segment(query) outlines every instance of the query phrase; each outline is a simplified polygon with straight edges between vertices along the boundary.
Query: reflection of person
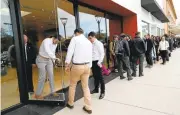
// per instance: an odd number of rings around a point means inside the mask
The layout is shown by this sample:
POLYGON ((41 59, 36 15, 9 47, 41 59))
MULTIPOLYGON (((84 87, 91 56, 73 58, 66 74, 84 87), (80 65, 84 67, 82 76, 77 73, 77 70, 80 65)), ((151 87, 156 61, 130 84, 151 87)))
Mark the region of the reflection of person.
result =
POLYGON ((91 103, 91 99, 90 92, 88 84, 88 81, 90 73, 90 69, 92 65, 92 45, 88 39, 83 35, 83 30, 79 28, 74 31, 75 35, 75 37, 73 37, 68 48, 67 56, 66 59, 65 64, 66 62, 66 71, 70 69, 70 65, 71 59, 73 64, 70 71, 70 79, 69 94, 69 98, 68 102, 67 107, 71 109, 74 107, 74 99, 76 88, 77 83, 80 79, 81 81, 82 87, 84 95, 84 101, 85 105, 83 108, 83 110, 90 114, 91 112, 92 114, 91 103))
POLYGON ((51 38, 47 38, 42 41, 39 51, 39 54, 36 59, 36 62, 39 72, 38 86, 35 94, 35 98, 40 99, 44 98, 41 96, 42 90, 43 92, 44 85, 46 78, 46 72, 47 72, 50 84, 51 93, 55 92, 54 91, 54 79, 53 66, 56 59, 58 60, 60 59, 56 58, 55 53, 57 47, 58 41, 59 43, 59 38, 58 38, 55 36, 51 36, 51 38))
POLYGON ((12 62, 11 63, 11 67, 14 68, 16 67, 16 56, 15 45, 14 44, 12 45, 8 48, 8 61, 12 62))
POLYGON ((91 93, 91 94, 96 93, 100 92, 99 91, 99 83, 101 86, 101 93, 99 99, 103 99, 105 95, 105 87, 104 78, 103 78, 101 69, 103 60, 104 58, 105 53, 104 52, 104 48, 103 44, 100 41, 99 42, 95 36, 97 35, 93 32, 90 32, 88 35, 89 40, 92 42, 93 46, 93 56, 92 71, 94 79, 94 82, 95 88, 91 93))
POLYGON ((26 70, 27 74, 26 72, 27 75, 28 89, 29 92, 34 92, 33 84, 32 71, 32 67, 33 67, 37 66, 35 65, 36 53, 35 47, 33 47, 31 43, 28 42, 28 38, 25 34, 24 37, 25 52, 26 64, 26 70))

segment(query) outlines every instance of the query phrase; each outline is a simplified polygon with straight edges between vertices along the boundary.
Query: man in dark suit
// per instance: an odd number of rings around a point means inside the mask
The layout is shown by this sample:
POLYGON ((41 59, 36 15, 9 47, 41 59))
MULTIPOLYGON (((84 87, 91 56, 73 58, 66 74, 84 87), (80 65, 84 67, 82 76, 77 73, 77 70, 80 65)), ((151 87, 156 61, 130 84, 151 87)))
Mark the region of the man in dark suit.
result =
POLYGON ((115 50, 116 55, 117 57, 118 63, 118 67, 119 71, 118 69, 120 75, 120 79, 124 79, 125 78, 123 74, 123 65, 124 63, 124 68, 127 72, 127 76, 129 81, 133 79, 131 76, 130 61, 129 62, 130 51, 128 41, 126 40, 126 36, 123 32, 120 36, 120 40, 116 43, 115 50))
POLYGON ((25 52, 26 66, 27 84, 28 82, 28 92, 34 92, 33 82, 32 73, 32 67, 35 67, 36 66, 35 62, 36 58, 36 50, 34 46, 30 43, 28 42, 28 38, 25 34, 24 37, 24 42, 25 52))
POLYGON ((147 63, 147 66, 145 66, 151 68, 153 65, 153 57, 152 56, 154 44, 153 45, 153 40, 151 39, 149 34, 147 34, 146 37, 146 42, 145 40, 146 44, 146 50, 145 54, 147 63))
POLYGON ((144 56, 146 50, 146 46, 144 40, 140 38, 140 32, 136 32, 135 36, 136 35, 133 41, 133 44, 132 49, 133 49, 132 53, 133 59, 133 71, 132 76, 136 77, 136 73, 137 69, 136 71, 137 66, 137 62, 139 59, 139 77, 144 76, 143 72, 143 68, 144 56))

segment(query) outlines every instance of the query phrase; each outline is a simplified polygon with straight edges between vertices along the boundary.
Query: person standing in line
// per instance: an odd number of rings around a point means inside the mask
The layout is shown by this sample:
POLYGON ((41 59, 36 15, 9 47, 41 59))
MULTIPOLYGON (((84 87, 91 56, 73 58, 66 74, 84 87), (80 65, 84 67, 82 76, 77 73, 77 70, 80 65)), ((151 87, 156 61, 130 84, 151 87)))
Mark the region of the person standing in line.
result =
POLYGON ((78 81, 81 80, 81 83, 84 95, 84 101, 85 105, 83 108, 84 111, 90 114, 92 113, 91 103, 91 99, 90 90, 88 84, 88 82, 90 74, 90 69, 92 66, 92 43, 82 34, 84 33, 82 29, 80 28, 79 28, 74 31, 75 37, 72 38, 69 45, 68 49, 65 64, 66 62, 66 69, 65 67, 66 72, 70 71, 70 82, 68 98, 68 102, 66 106, 71 109, 75 108, 74 107, 74 99, 75 95, 76 87, 78 81), (72 62, 72 66, 70 66, 71 60, 72 62))
POLYGON ((167 61, 166 57, 167 58, 168 49, 169 45, 168 41, 165 40, 165 36, 163 36, 159 44, 159 46, 158 50, 161 55, 163 62, 160 64, 164 64, 162 65, 166 64, 166 59, 167 61))
POLYGON ((51 93, 54 93, 55 88, 54 87, 54 75, 53 71, 55 61, 59 62, 60 61, 58 57, 57 59, 55 53, 57 46, 57 45, 59 42, 59 37, 58 37, 55 35, 48 38, 44 39, 41 44, 39 51, 39 53, 36 59, 36 63, 38 68, 39 74, 37 90, 36 89, 35 98, 38 99, 43 99, 43 97, 41 96, 44 86, 44 85, 46 78, 46 72, 48 75, 48 77, 50 84, 51 93))
POLYGON ((95 32, 90 32, 88 35, 88 39, 90 40, 93 45, 93 49, 92 53, 93 51, 92 60, 93 60, 92 65, 92 74, 93 72, 94 82, 95 88, 92 92, 91 90, 91 94, 98 93, 99 93, 99 83, 101 86, 101 93, 99 99, 103 99, 105 95, 105 87, 104 78, 103 78, 101 69, 103 60, 105 55, 104 50, 103 44, 99 41, 97 39, 95 36, 96 36, 95 32))
POLYGON ((117 72, 118 72, 117 65, 117 60, 114 50, 115 52, 115 45, 119 38, 118 35, 114 35, 113 38, 113 40, 110 44, 110 48, 111 58, 113 62, 114 71, 117 72))
POLYGON ((130 51, 130 56, 129 57, 130 63, 130 67, 132 70, 132 37, 128 35, 127 38, 128 43, 130 51))
POLYGON ((145 53, 147 65, 146 67, 147 67, 151 68, 153 65, 153 59, 152 54, 154 50, 153 48, 154 48, 153 40, 151 39, 149 34, 147 34, 146 37, 146 53, 145 53))
POLYGON ((146 48, 144 40, 140 38, 140 32, 136 32, 135 37, 132 44, 133 44, 132 46, 133 52, 132 50, 133 62, 133 71, 132 76, 136 77, 136 74, 137 62, 139 59, 139 77, 144 76, 143 71, 144 53, 145 55, 146 48))
MULTIPOLYGON (((158 51, 160 39, 160 37, 153 37, 154 44, 155 48, 156 57, 156 61, 159 61, 159 56, 158 51)), ((151 37, 151 39, 152 39, 152 38, 151 37)))
POLYGON ((28 88, 28 92, 34 92, 33 82, 32 71, 32 67, 36 67, 35 61, 36 59, 37 54, 36 56, 36 50, 34 46, 29 42, 28 43, 28 38, 25 34, 24 36, 24 42, 25 52, 26 66, 27 83, 28 85, 27 84, 28 88))
POLYGON ((127 76, 129 81, 133 79, 131 76, 130 61, 129 62, 130 51, 129 47, 128 42, 126 39, 126 35, 125 34, 121 34, 120 36, 120 40, 116 43, 115 49, 115 53, 117 57, 118 63, 119 72, 120 76, 120 79, 124 79, 125 77, 123 75, 123 65, 124 63, 124 67, 127 72, 127 76))
POLYGON ((170 53, 171 48, 170 47, 171 41, 169 35, 165 34, 164 36, 166 41, 168 42, 169 46, 167 50, 167 51, 166 55, 167 53, 166 57, 166 61, 169 61, 169 56, 171 52, 170 53))

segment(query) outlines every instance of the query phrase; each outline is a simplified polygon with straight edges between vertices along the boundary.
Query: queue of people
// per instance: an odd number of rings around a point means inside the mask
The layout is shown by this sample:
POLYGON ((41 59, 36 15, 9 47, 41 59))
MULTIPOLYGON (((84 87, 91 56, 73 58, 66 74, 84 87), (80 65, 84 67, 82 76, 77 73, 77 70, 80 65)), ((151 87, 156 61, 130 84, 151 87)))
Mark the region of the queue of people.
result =
MULTIPOLYGON (((104 45, 96 37, 96 33, 92 31, 88 34, 88 38, 84 37, 84 32, 80 27, 74 31, 74 36, 71 40, 68 49, 65 62, 65 71, 70 73, 70 82, 69 91, 68 102, 66 106, 71 109, 75 108, 74 107, 74 101, 77 83, 80 79, 84 95, 84 105, 83 110, 91 115, 92 111, 91 98, 91 94, 98 93, 100 88, 100 94, 99 99, 103 99, 105 96, 105 85, 104 78, 102 72, 103 66, 103 62, 105 54, 104 45), (94 80, 94 90, 90 91, 88 83, 89 77, 92 69, 94 80)), ((112 41, 109 46, 110 53, 113 66, 114 72, 119 72, 120 79, 125 79, 124 73, 127 73, 127 77, 128 81, 133 80, 133 77, 137 77, 137 65, 139 65, 139 72, 138 76, 140 77, 144 76, 143 67, 144 69, 144 58, 146 58, 147 66, 145 67, 152 68, 155 61, 159 61, 159 55, 161 56, 163 65, 166 64, 166 61, 169 61, 169 57, 170 57, 175 45, 173 45, 173 39, 166 34, 160 38, 161 37, 156 37, 148 35, 150 34, 145 35, 145 40, 140 37, 141 32, 135 32, 135 38, 132 39, 131 36, 127 35, 123 33, 119 35, 114 35, 112 41)), ((55 95, 54 80, 54 76, 53 69, 56 63, 60 63, 60 59, 57 58, 55 54, 57 45, 61 39, 55 35, 48 38, 44 39, 40 47, 39 52, 37 58, 31 56, 34 52, 33 48, 28 44, 28 37, 24 34, 26 61, 29 68, 27 73, 32 73, 32 66, 37 65, 39 73, 38 85, 35 94, 35 99, 43 99, 43 97, 41 96, 44 85, 46 78, 46 74, 47 72, 50 84, 51 93, 55 95)), ((32 74, 28 74, 29 81, 28 86, 30 92, 34 92, 32 80, 32 74)))
POLYGON ((110 53, 114 72, 119 72, 120 79, 124 79, 125 78, 122 71, 125 70, 127 73, 128 80, 132 80, 133 78, 131 77, 136 77, 137 75, 137 65, 139 65, 139 77, 145 76, 144 75, 143 71, 144 65, 144 59, 146 59, 147 66, 145 67, 149 68, 152 68, 154 64, 160 60, 160 56, 162 60, 162 62, 161 64, 165 65, 168 60, 169 62, 169 58, 171 55, 171 53, 175 47, 173 46, 176 46, 174 40, 175 39, 171 37, 173 36, 169 36, 166 34, 161 37, 158 36, 156 37, 152 35, 151 37, 150 34, 145 35, 144 38, 141 38, 140 36, 140 32, 137 32, 134 39, 130 38, 132 37, 123 33, 120 36, 116 35, 113 36, 113 40, 110 44, 110 53), (118 67, 118 71, 117 69, 118 67))

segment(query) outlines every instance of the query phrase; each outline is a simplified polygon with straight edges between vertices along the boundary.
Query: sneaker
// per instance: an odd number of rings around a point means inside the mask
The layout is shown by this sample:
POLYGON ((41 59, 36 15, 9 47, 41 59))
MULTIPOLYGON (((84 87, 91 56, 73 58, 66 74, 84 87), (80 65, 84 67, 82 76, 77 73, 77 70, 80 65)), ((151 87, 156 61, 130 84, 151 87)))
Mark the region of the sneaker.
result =
POLYGON ((113 70, 116 72, 114 73, 118 73, 118 69, 113 70))

